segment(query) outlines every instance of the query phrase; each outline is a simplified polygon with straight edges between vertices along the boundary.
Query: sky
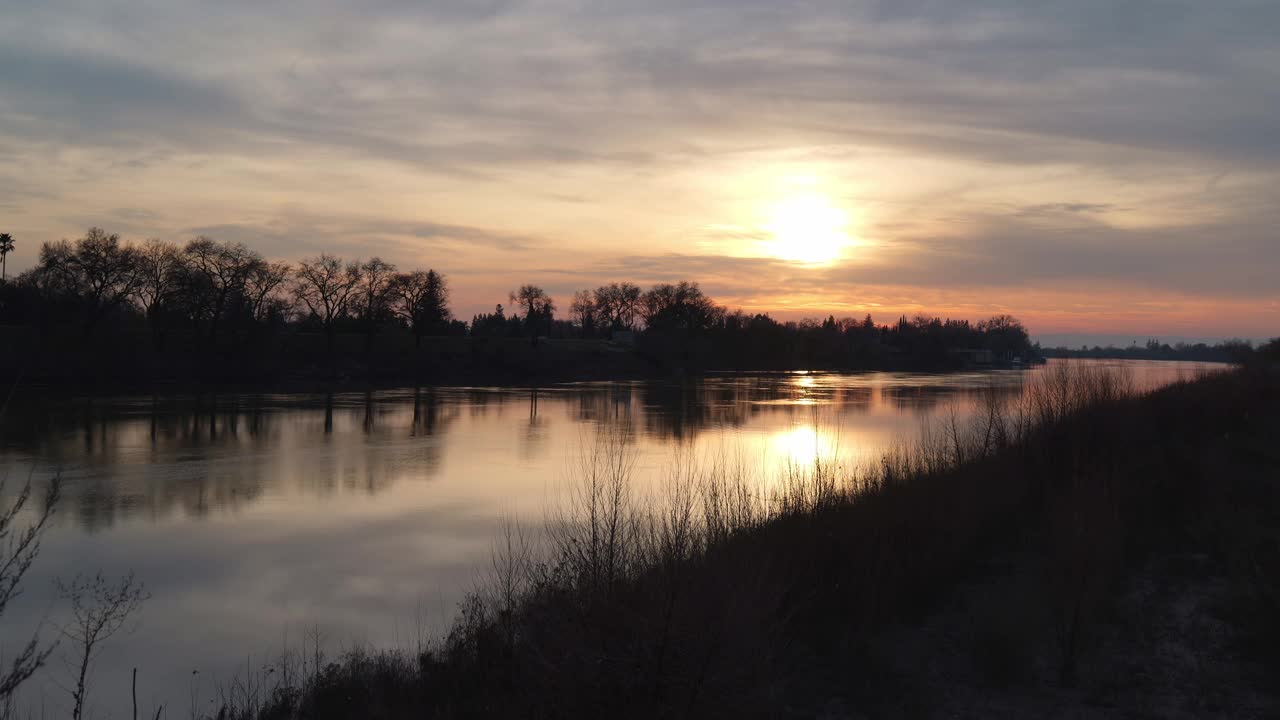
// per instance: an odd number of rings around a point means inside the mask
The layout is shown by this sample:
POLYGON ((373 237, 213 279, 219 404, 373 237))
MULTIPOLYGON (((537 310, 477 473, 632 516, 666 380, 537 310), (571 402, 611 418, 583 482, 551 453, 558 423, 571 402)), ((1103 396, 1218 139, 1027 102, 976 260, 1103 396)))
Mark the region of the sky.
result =
POLYGON ((1270 338, 1280 323, 1280 2, 909 0, 878 2, 782 2, 778 0, 519 1, 0 0, 0 228, 18 241, 8 270, 30 267, 42 241, 77 237, 94 224, 134 241, 153 236, 183 242, 197 235, 244 242, 269 257, 294 261, 323 252, 437 269, 450 277, 455 312, 465 319, 502 301, 517 284, 539 283, 566 307, 573 291, 620 279, 649 284, 690 278, 724 305, 786 317, 871 314, 882 323, 917 312, 972 318, 1012 312, 1038 333, 1270 338))

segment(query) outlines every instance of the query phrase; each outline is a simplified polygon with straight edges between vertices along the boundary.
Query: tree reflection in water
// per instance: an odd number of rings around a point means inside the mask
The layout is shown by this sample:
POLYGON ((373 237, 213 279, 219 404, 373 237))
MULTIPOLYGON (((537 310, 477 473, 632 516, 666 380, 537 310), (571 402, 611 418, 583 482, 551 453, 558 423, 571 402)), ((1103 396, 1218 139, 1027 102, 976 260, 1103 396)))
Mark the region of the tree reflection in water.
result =
MULTIPOLYGON (((690 448, 735 444, 748 456, 804 464, 822 454, 852 451, 865 459, 917 429, 924 417, 970 412, 985 391, 1016 398, 1029 371, 953 374, 868 374, 794 373, 714 376, 677 381, 592 382, 531 389, 425 387, 348 393, 300 394, 213 394, 67 398, 32 392, 17 394, 0 421, 0 472, 45 480, 61 469, 76 524, 93 532, 130 517, 155 522, 175 516, 201 518, 217 512, 240 512, 261 502, 281 506, 343 495, 379 493, 399 482, 441 482, 441 493, 484 502, 510 496, 514 486, 546 484, 562 474, 568 452, 585 428, 605 426, 624 430, 655 463, 678 446, 690 448)), ((1186 368, 1150 363, 1140 368, 1140 384, 1174 380, 1186 368)))

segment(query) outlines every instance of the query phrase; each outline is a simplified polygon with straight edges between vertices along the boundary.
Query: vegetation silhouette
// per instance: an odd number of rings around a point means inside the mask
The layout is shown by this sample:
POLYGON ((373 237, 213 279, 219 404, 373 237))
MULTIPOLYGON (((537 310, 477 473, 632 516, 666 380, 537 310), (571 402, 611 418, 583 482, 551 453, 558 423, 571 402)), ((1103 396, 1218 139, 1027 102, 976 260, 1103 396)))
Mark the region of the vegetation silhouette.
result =
POLYGON ((1077 349, 1062 347, 1046 348, 1041 350, 1046 358, 1156 360, 1237 363, 1247 360, 1254 352, 1255 348, 1251 342, 1243 340, 1228 340, 1216 344, 1179 342, 1171 346, 1153 338, 1140 346, 1136 343, 1127 347, 1083 346, 1077 349))
POLYGON ((4 282, 7 276, 7 255, 13 251, 15 246, 15 241, 11 234, 7 233, 0 233, 0 283, 4 282))
MULTIPOLYGON (((70 607, 71 620, 61 627, 43 620, 27 640, 16 648, 0 645, 6 652, 5 667, 0 668, 0 718, 16 717, 15 700, 21 688, 46 666, 61 642, 66 641, 74 655, 67 661, 66 670, 71 676, 71 685, 63 686, 73 701, 72 717, 77 720, 83 717, 90 684, 90 670, 105 643, 122 630, 150 595, 131 572, 116 581, 110 581, 100 571, 91 578, 78 576, 69 582, 56 581, 61 597, 70 607), (56 628, 59 639, 47 642, 40 633, 51 625, 56 628)), ((38 559, 53 516, 62 498, 63 479, 57 475, 46 484, 38 507, 29 507, 37 495, 30 478, 11 498, 4 493, 5 479, 0 479, 0 569, 0 619, 13 600, 24 592, 26 576, 38 559)))
POLYGON ((712 370, 852 369, 943 369, 1034 361, 1040 356, 1023 325, 1008 315, 973 323, 922 315, 879 326, 869 317, 781 322, 765 314, 730 310, 707 296, 696 282, 659 283, 646 290, 631 282, 615 282, 573 293, 565 319, 556 318, 556 302, 542 286, 527 283, 509 293, 510 312, 501 305, 466 322, 452 318, 447 277, 433 269, 400 270, 377 256, 360 262, 323 253, 292 264, 269 260, 243 244, 198 237, 181 246, 153 238, 135 246, 95 226, 80 238, 43 244, 37 265, 0 286, 0 330, 20 352, 0 353, 0 370, 47 382, 277 382, 288 379, 327 381, 355 378, 404 382, 474 380, 523 382, 696 373, 712 370))

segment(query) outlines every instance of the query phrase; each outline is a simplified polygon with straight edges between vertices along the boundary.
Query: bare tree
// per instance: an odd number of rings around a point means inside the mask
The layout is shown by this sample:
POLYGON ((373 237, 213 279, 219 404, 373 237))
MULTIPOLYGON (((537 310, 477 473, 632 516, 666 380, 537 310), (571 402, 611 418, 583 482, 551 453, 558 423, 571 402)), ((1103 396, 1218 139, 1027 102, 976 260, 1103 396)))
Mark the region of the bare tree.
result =
POLYGON ((378 326, 389 315, 392 296, 392 285, 396 278, 396 267, 376 256, 359 265, 359 283, 356 303, 356 311, 366 335, 366 350, 370 349, 378 326))
POLYGON ((123 628, 128 620, 150 596, 131 572, 113 584, 107 581, 99 572, 92 578, 77 577, 71 584, 58 583, 64 597, 71 602, 73 621, 62 631, 63 637, 73 643, 78 654, 77 663, 74 667, 75 685, 70 691, 74 702, 72 720, 82 719, 88 688, 88 674, 92 661, 101 652, 101 646, 123 628))
POLYGON ((176 245, 156 238, 150 238, 137 248, 138 273, 139 279, 134 290, 134 294, 148 319, 152 318, 156 311, 175 294, 180 282, 180 273, 182 266, 182 253, 176 245))
POLYGON ((632 330, 640 307, 641 289, 634 284, 626 282, 620 283, 615 282, 598 288, 594 291, 594 297, 598 311, 614 330, 632 330))
POLYGON ((244 293, 251 315, 255 321, 264 322, 284 309, 287 304, 279 295, 292 271, 292 267, 286 262, 264 262, 254 264, 246 279, 244 293))
POLYGON ((232 300, 243 293, 250 276, 263 261, 260 255, 241 243, 217 243, 206 237, 201 236, 191 241, 184 249, 189 274, 187 291, 197 314, 209 322, 209 338, 216 343, 219 324, 232 300))
POLYGON ((580 328, 584 336, 589 337, 594 336, 598 325, 598 317, 600 309, 591 290, 583 290, 575 293, 570 308, 570 317, 572 322, 580 328))
POLYGON ((360 285, 361 274, 358 263, 343 264, 340 258, 327 254, 322 254, 315 258, 303 260, 296 271, 293 287, 295 297, 314 315, 319 319, 325 331, 328 351, 332 352, 334 343, 335 322, 346 314, 349 306, 360 285))
POLYGON ((163 333, 162 313, 164 309, 172 303, 182 287, 183 257, 181 250, 174 244, 152 237, 136 249, 138 282, 134 290, 134 295, 142 309, 152 332, 153 343, 158 349, 162 343, 163 333))
POLYGON ((66 240, 45 244, 41 247, 39 269, 46 277, 46 286, 77 298, 85 308, 84 328, 89 331, 112 309, 124 303, 135 291, 141 279, 137 249, 121 244, 119 235, 106 233, 102 228, 91 227, 85 236, 72 243, 66 240))
MULTIPOLYGON (((18 525, 18 518, 32 498, 33 486, 29 479, 8 507, 0 512, 0 618, 10 602, 21 594, 21 581, 38 555, 43 534, 51 519, 60 495, 60 480, 56 477, 45 490, 43 506, 35 510, 33 519, 24 528, 18 525)), ((7 668, 0 668, 0 703, 6 702, 21 685, 42 667, 54 649, 54 645, 44 645, 37 632, 13 654, 7 668)), ((4 496, 4 481, 0 479, 0 497, 4 496)))
POLYGON ((415 337, 415 346, 420 346, 422 337, 429 332, 442 329, 452 318, 448 306, 448 287, 445 277, 433 270, 422 270, 397 275, 390 288, 392 298, 391 309, 408 324, 415 337))

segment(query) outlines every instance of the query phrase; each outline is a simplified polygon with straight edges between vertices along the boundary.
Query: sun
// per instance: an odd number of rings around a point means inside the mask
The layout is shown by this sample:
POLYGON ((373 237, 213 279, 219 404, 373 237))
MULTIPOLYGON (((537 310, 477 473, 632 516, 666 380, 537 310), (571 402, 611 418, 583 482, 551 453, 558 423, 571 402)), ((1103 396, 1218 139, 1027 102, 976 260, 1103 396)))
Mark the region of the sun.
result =
POLYGON ((776 203, 770 210, 768 223, 762 227, 772 236, 766 243, 769 254, 779 259, 798 263, 816 265, 828 264, 840 258, 851 242, 846 230, 848 219, 844 212, 831 204, 825 196, 818 194, 807 194, 790 197, 776 203))

